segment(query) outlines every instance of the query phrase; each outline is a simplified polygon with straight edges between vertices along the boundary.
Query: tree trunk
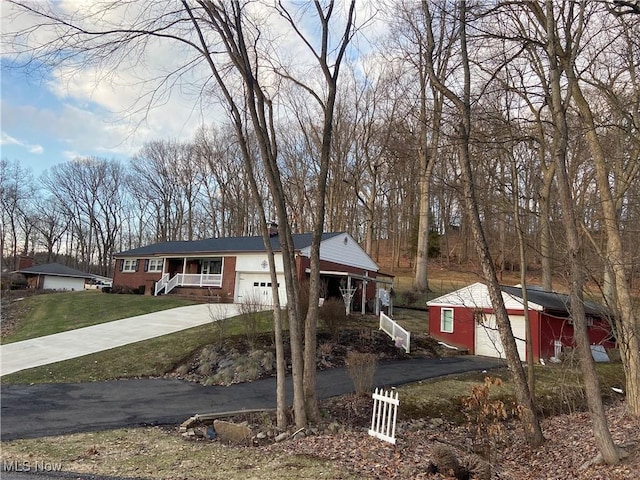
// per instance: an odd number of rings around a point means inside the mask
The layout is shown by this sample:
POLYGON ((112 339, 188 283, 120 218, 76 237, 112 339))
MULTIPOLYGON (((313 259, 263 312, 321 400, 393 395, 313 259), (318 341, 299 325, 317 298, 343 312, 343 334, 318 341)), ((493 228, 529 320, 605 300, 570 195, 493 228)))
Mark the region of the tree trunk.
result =
MULTIPOLYGON (((625 264, 625 254, 622 243, 615 203, 611 193, 610 186, 609 171, 607 167, 607 161, 596 131, 595 122, 589 105, 583 94, 571 64, 564 67, 567 71, 574 102, 577 106, 586 129, 586 137, 596 168, 596 177, 601 203, 604 229, 606 233, 606 271, 605 279, 609 280, 605 285, 605 293, 609 292, 612 282, 615 287, 615 297, 619 320, 614 320, 617 327, 616 332, 626 376, 626 389, 627 409, 629 413, 636 417, 640 417, 640 353, 640 343, 638 337, 638 330, 634 313, 628 281, 628 275, 625 264)), ((610 297, 614 295, 607 293, 610 297)))
POLYGON ((605 462, 609 464, 616 464, 620 459, 620 452, 614 443, 609 430, 600 392, 600 385, 590 348, 583 299, 584 276, 582 252, 578 232, 566 163, 566 155, 568 143, 568 129, 565 111, 566 106, 562 98, 560 65, 558 65, 559 41, 556 37, 556 24, 554 14, 554 4, 552 0, 545 0, 546 19, 541 11, 537 11, 539 19, 544 19, 547 36, 546 50, 549 62, 550 83, 551 89, 550 107, 552 111, 554 133, 552 154, 557 168, 557 180, 568 247, 568 259, 570 263, 570 311, 574 326, 575 342, 585 385, 585 392, 590 413, 596 442, 605 462))
MULTIPOLYGON (((465 0, 460 0, 457 7, 459 11, 458 25, 460 29, 461 64, 464 71, 464 93, 462 99, 449 89, 435 73, 429 55, 426 56, 428 69, 431 81, 456 107, 460 118, 458 126, 458 148, 463 186, 463 198, 466 215, 469 221, 471 231, 495 314, 500 337, 505 350, 505 355, 514 384, 514 389, 520 410, 520 417, 523 425, 525 438, 530 446, 540 446, 544 440, 531 394, 527 385, 527 380, 520 360, 507 311, 504 303, 495 268, 481 222, 476 198, 469 146, 471 129, 471 80, 469 59, 467 49, 466 26, 466 14, 467 6, 465 0)), ((433 54, 433 36, 428 2, 423 0, 423 10, 427 19, 427 37, 433 54)))

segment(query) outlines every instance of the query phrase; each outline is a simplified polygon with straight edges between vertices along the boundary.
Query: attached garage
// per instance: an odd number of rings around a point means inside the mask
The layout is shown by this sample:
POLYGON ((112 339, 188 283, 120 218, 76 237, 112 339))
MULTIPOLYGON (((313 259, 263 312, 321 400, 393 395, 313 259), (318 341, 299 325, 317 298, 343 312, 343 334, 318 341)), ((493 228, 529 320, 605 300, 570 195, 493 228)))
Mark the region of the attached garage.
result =
MULTIPOLYGON (((273 305, 272 283, 270 274, 245 272, 237 272, 237 276, 234 303, 254 302, 258 304, 266 306, 273 305)), ((282 306, 286 305, 286 290, 284 284, 284 279, 278 283, 279 300, 282 306)), ((278 276, 283 278, 283 273, 278 276)))

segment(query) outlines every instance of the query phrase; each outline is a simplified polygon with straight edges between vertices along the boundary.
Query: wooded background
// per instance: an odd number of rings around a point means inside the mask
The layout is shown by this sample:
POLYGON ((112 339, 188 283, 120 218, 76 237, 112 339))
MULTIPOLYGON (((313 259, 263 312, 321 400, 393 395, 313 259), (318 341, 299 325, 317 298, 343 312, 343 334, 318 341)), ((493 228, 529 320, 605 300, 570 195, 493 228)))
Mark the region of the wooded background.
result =
MULTIPOLYGON (((465 264, 476 259, 464 212, 458 150, 457 113, 453 105, 432 87, 425 65, 428 47, 423 9, 418 2, 391 2, 381 5, 375 19, 385 23, 385 35, 367 38, 369 49, 343 66, 334 118, 334 131, 326 201, 325 231, 348 231, 389 271, 416 266, 419 233, 428 234, 428 256, 448 264, 465 264), (428 220, 420 223, 421 199, 426 199, 428 220)), ((16 270, 18 255, 40 253, 42 261, 58 261, 108 276, 112 271, 112 253, 155 242, 260 234, 257 212, 232 125, 223 119, 213 119, 185 141, 162 137, 146 144, 126 162, 105 158, 81 158, 56 165, 37 178, 20 164, 20 158, 1 160, 2 269, 16 270)), ((477 3, 469 7, 467 38, 471 71, 473 128, 470 141, 478 208, 498 271, 519 270, 518 229, 524 234, 529 271, 558 275, 565 274, 566 247, 551 150, 554 125, 549 107, 549 69, 543 53, 546 32, 536 24, 533 12, 516 6, 477 3)), ((594 117, 595 128, 606 157, 610 191, 615 203, 631 283, 639 276, 640 250, 636 237, 640 231, 640 74, 640 16, 623 14, 606 2, 557 2, 557 18, 565 36, 559 40, 572 54, 578 79, 594 117)), ((276 121, 279 162, 287 196, 290 222, 293 232, 310 232, 316 208, 314 191, 320 147, 321 113, 305 91, 285 83, 274 97, 281 109, 276 121)), ((600 282, 604 271, 600 253, 605 250, 600 195, 596 180, 595 162, 585 137, 589 128, 570 94, 565 101, 569 138, 567 160, 573 199, 590 275, 600 282)), ((440 1, 431 6, 438 73, 456 90, 460 59, 455 5, 440 1)), ((266 181, 262 181, 267 218, 273 218, 266 181)), ((261 176, 259 152, 255 148, 256 173, 261 176)), ((216 92, 211 92, 206 101, 216 101, 216 92)))

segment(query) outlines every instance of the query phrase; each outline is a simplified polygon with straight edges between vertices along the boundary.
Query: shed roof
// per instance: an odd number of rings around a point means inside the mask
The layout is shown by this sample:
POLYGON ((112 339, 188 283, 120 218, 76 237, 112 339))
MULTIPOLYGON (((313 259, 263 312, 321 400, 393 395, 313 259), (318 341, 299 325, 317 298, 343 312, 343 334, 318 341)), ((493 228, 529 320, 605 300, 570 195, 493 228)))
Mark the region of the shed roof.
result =
POLYGON ((94 278, 95 275, 77 270, 62 264, 56 263, 48 263, 50 264, 37 265, 24 269, 18 270, 18 272, 27 275, 45 275, 79 278, 94 278))
MULTIPOLYGON (((489 309, 493 308, 488 292, 487 285, 478 282, 427 302, 428 306, 457 306, 473 308, 489 309)), ((528 306, 530 310, 544 311, 554 314, 569 314, 569 296, 561 293, 544 291, 536 287, 526 287, 528 306)), ((518 286, 500 286, 507 310, 523 310, 522 288, 518 286)), ((593 302, 584 301, 585 313, 590 316, 604 317, 607 312, 604 307, 593 302)))
MULTIPOLYGON (((437 298, 426 303, 430 306, 457 306, 473 308, 486 309, 493 308, 489 295, 487 286, 480 282, 466 286, 437 298)), ((522 298, 516 298, 508 293, 503 291, 502 295, 507 309, 512 310, 523 310, 522 298)), ((535 302, 529 301, 529 309, 536 310, 543 310, 542 305, 537 305, 535 302)))
MULTIPOLYGON (((542 306, 545 311, 553 312, 568 313, 570 305, 570 298, 568 295, 555 292, 550 292, 534 287, 526 287, 528 302, 533 302, 542 306)), ((607 309, 603 306, 593 302, 587 301, 583 301, 586 315, 602 317, 607 315, 607 309)), ((508 293, 513 296, 522 299, 522 288, 519 286, 501 286, 502 291, 508 293)))

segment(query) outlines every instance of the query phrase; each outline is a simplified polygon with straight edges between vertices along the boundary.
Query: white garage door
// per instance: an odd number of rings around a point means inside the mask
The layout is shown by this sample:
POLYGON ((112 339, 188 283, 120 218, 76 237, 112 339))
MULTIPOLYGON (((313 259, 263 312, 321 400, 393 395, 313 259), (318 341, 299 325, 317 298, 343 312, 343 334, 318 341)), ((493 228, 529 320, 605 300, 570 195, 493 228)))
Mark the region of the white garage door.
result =
MULTIPOLYGON (((235 297, 234 301, 237 303, 249 302, 254 303, 258 303, 263 306, 271 306, 273 302, 271 278, 269 274, 259 273, 248 273, 238 272, 236 282, 235 297)), ((279 283, 278 287, 279 293, 279 298, 281 306, 286 306, 286 291, 283 278, 279 283)))
POLYGON ((85 280, 81 278, 75 278, 55 276, 51 276, 47 275, 44 280, 43 288, 53 290, 69 290, 82 291, 84 287, 85 280))
MULTIPOLYGON (((475 354, 485 356, 501 358, 505 358, 504 350, 497 327, 495 315, 487 315, 484 315, 483 322, 476 322, 475 331, 475 354)), ((526 361, 526 337, 525 320, 524 316, 510 316, 513 333, 516 340, 517 349, 521 360, 526 361)))

